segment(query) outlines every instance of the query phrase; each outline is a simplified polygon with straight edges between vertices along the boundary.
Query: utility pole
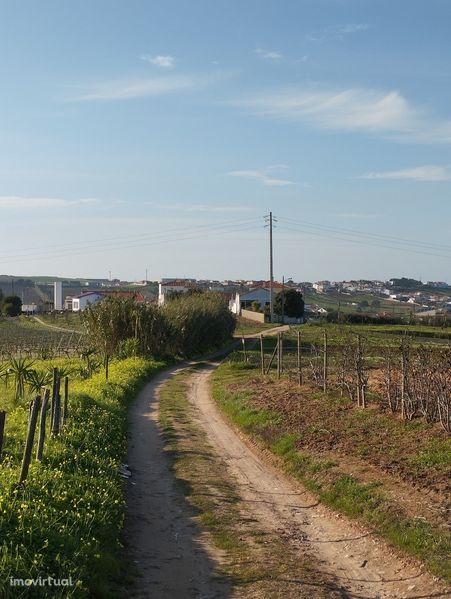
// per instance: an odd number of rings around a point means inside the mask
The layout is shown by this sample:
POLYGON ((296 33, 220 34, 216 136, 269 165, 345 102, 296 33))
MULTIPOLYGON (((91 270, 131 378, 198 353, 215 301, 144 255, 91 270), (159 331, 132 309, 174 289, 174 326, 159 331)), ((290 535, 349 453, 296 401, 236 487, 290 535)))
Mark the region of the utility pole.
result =
POLYGON ((272 323, 274 319, 273 293, 273 223, 277 221, 273 216, 273 212, 270 212, 269 215, 265 216, 265 219, 268 224, 265 226, 269 226, 270 240, 270 280, 269 284, 270 304, 270 322, 272 323))
POLYGON ((282 295, 281 302, 282 314, 281 316, 282 324, 284 324, 284 303, 285 299, 284 294, 284 289, 285 285, 284 276, 282 278, 282 295))

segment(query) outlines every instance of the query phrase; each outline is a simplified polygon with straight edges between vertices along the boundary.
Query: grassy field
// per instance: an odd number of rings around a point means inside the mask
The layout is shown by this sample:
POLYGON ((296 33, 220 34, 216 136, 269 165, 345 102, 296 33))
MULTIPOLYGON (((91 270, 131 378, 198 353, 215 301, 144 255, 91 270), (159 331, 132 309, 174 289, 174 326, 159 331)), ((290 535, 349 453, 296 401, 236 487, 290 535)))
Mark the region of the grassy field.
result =
POLYGON ((86 380, 77 379, 76 370, 83 367, 81 361, 60 359, 34 363, 36 369, 45 369, 51 366, 69 368, 74 372, 70 376, 69 419, 62 435, 47 438, 43 462, 32 462, 28 479, 22 486, 17 485, 28 417, 27 401, 14 402, 11 388, 0 387, 7 414, 3 460, 0 466, 0 597, 18 597, 18 590, 10 587, 9 578, 72 578, 73 586, 59 589, 27 589, 27 596, 46 597, 113 597, 115 578, 121 576, 121 564, 118 558, 119 540, 124 514, 122 483, 117 470, 125 456, 126 442, 127 402, 133 398, 142 384, 162 364, 137 357, 111 363, 109 381, 105 383, 105 375, 103 371, 86 380))
POLYGON ((336 393, 323 394, 307 385, 301 388, 289 381, 261 377, 257 369, 243 363, 226 361, 213 376, 213 389, 215 400, 232 421, 280 459, 287 472, 299 479, 325 503, 351 517, 361 519, 396 546, 424 561, 433 572, 451 581, 451 538, 446 527, 446 490, 451 468, 451 440, 439 426, 419 421, 404 423, 375 409, 361 410, 355 408, 354 403, 336 393))
POLYGON ((279 323, 261 323, 255 322, 239 317, 237 319, 237 325, 235 331, 235 336, 238 336, 254 334, 261 332, 265 332, 266 330, 280 326, 279 323))
MULTIPOLYGON (((82 313, 78 312, 66 312, 62 313, 40 314, 36 316, 41 321, 49 325, 56 326, 73 330, 83 331, 82 313)), ((33 322, 39 326, 43 326, 38 321, 32 318, 28 317, 28 320, 33 322)))
POLYGON ((414 310, 414 306, 409 304, 404 303, 388 299, 382 296, 365 293, 358 293, 350 295, 344 293, 335 292, 326 294, 316 293, 306 293, 304 297, 306 304, 316 304, 323 308, 337 311, 339 307, 343 314, 357 313, 358 302, 366 301, 370 304, 368 308, 362 308, 363 313, 373 314, 379 312, 385 312, 397 316, 409 316, 414 310), (378 307, 372 306, 372 302, 376 300, 378 303, 378 307))

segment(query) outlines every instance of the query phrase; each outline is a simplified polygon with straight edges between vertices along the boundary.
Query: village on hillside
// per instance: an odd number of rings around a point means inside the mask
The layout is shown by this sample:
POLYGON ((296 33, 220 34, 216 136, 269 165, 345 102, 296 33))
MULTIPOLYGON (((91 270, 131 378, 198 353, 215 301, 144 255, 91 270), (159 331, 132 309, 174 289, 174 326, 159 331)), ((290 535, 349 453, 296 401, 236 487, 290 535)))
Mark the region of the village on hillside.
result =
POLYGON ((377 280, 359 280, 337 281, 322 280, 314 282, 305 281, 295 282, 291 279, 281 281, 249 280, 212 280, 188 278, 162 278, 159 282, 143 280, 136 282, 122 281, 118 279, 53 280, 49 277, 22 278, 2 275, 0 279, 0 291, 5 296, 18 296, 21 301, 21 313, 31 315, 59 312, 82 312, 88 306, 108 297, 131 297, 138 303, 149 303, 161 306, 172 296, 183 293, 211 291, 223 294, 232 312, 250 320, 264 322, 269 312, 271 289, 274 297, 285 290, 293 289, 302 294, 305 303, 304 310, 305 318, 320 318, 335 313, 346 315, 355 314, 374 316, 397 316, 422 319, 451 314, 451 284, 440 281, 430 281, 426 283, 406 278, 393 278, 386 282, 377 280))

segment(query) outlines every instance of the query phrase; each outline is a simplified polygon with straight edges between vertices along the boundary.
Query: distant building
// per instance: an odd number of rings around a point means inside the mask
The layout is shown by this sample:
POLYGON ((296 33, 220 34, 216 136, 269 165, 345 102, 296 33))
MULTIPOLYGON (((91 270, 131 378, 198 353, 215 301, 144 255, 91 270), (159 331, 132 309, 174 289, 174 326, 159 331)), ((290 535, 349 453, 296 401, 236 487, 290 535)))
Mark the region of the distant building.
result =
POLYGON ((319 293, 325 293, 332 290, 334 288, 330 281, 326 280, 322 281, 318 281, 313 284, 313 289, 319 293))
POLYGON ((191 290, 198 289, 198 285, 195 281, 187 279, 162 279, 159 284, 159 288, 158 305, 161 306, 165 304, 167 300, 171 295, 175 295, 181 293, 185 293, 191 290))
MULTIPOLYGON (((233 298, 229 302, 229 309, 235 314, 239 315, 243 309, 252 309, 252 304, 257 301, 260 305, 260 310, 264 311, 265 307, 270 307, 270 299, 269 282, 263 282, 265 283, 246 292, 237 292, 233 298)), ((285 286, 275 281, 273 284, 273 301, 276 294, 282 290, 285 286)))
POLYGON ((59 282, 54 282, 54 310, 61 311, 63 310, 63 300, 62 287, 62 283, 61 281, 59 282))
POLYGON ((103 294, 95 292, 88 292, 80 294, 79 296, 72 298, 72 311, 75 312, 84 311, 89 305, 97 302, 101 300, 105 297, 103 294))
POLYGON ((40 306, 34 303, 30 304, 22 304, 21 309, 22 313, 28 315, 30 315, 38 313, 41 311, 40 306))

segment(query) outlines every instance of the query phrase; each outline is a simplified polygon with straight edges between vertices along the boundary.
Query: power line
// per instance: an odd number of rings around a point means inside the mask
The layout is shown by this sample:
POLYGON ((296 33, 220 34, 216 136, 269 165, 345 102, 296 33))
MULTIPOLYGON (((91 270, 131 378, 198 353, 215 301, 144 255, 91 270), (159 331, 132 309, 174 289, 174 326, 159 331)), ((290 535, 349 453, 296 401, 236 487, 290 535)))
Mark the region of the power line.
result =
POLYGON ((379 243, 375 240, 369 239, 355 239, 351 237, 341 237, 333 233, 326 229, 317 231, 313 230, 310 230, 306 227, 297 226, 297 228, 289 227, 285 225, 282 225, 283 230, 287 230, 299 233, 303 233, 314 236, 325 237, 328 239, 333 239, 366 246, 370 245, 374 247, 379 247, 384 249, 388 249, 427 256, 446 258, 450 258, 450 254, 442 254, 430 252, 426 252, 419 249, 416 250, 408 247, 402 247, 379 243))
MULTIPOLYGON (((88 244, 99 244, 101 245, 110 242, 137 240, 144 238, 164 236, 172 233, 176 234, 187 230, 186 226, 164 231, 134 235, 121 236, 117 236, 109 238, 73 242, 62 244, 55 244, 26 248, 25 252, 30 252, 41 249, 45 250, 48 249, 65 249, 74 246, 82 246, 87 247, 88 244)), ((235 219, 212 224, 198 225, 191 229, 201 231, 204 229, 210 229, 214 227, 222 227, 227 225, 240 224, 252 222, 256 222, 255 218, 251 219, 235 219)), ((18 256, 14 251, 10 251, 17 257, 18 256)), ((29 255, 27 254, 20 254, 19 257, 23 255, 29 255)))
POLYGON ((451 252, 451 245, 447 244, 420 241, 382 234, 377 234, 368 232, 356 231, 356 230, 313 223, 306 221, 280 217, 281 221, 296 225, 320 230, 329 231, 344 235, 353 237, 354 236, 366 239, 374 239, 380 241, 392 243, 399 245, 404 245, 429 249, 451 252))
POLYGON ((130 239, 129 243, 124 246, 125 241, 118 244, 111 244, 106 247, 93 247, 82 248, 55 253, 55 252, 37 254, 23 255, 19 258, 13 258, 5 260, 1 260, 0 264, 4 263, 27 262, 32 258, 41 259, 47 258, 64 257, 105 252, 115 251, 140 247, 146 247, 152 245, 198 239, 202 237, 221 236, 234 233, 251 230, 259 230, 260 227, 256 222, 252 224, 245 223, 231 227, 231 225, 224 226, 218 225, 212 226, 213 231, 205 231, 204 228, 200 231, 194 227, 190 235, 179 237, 170 236, 166 238, 162 237, 155 239, 158 235, 154 235, 149 239, 136 240, 130 239))

